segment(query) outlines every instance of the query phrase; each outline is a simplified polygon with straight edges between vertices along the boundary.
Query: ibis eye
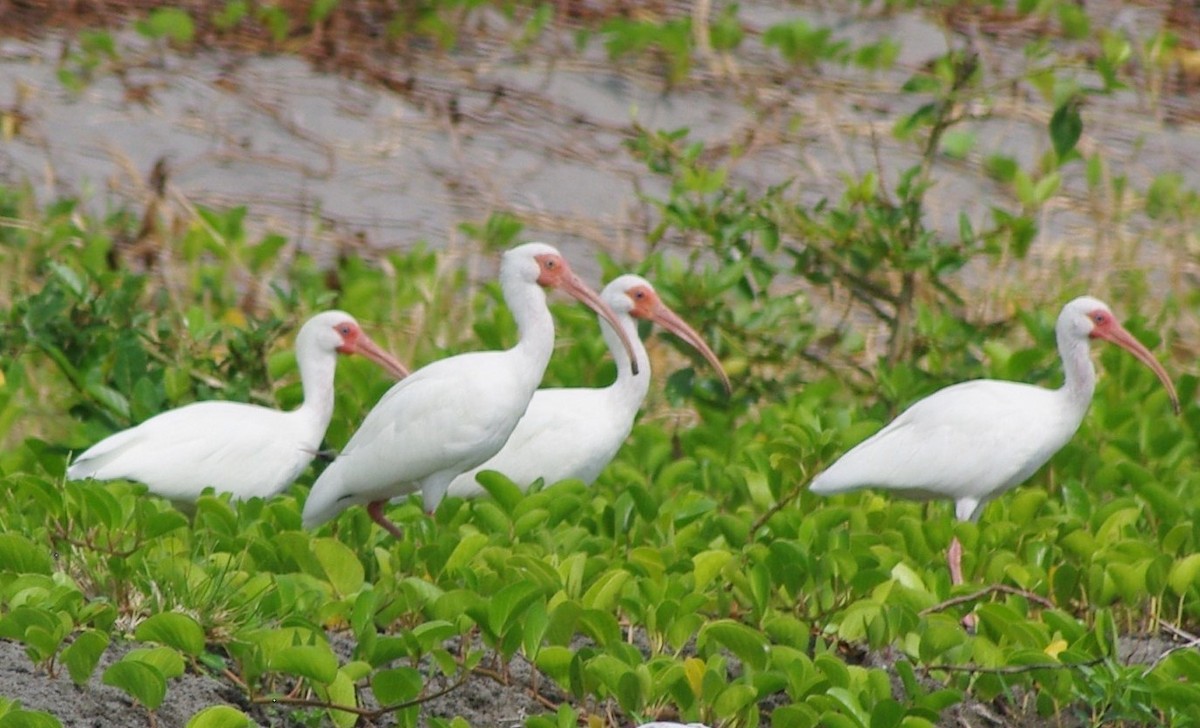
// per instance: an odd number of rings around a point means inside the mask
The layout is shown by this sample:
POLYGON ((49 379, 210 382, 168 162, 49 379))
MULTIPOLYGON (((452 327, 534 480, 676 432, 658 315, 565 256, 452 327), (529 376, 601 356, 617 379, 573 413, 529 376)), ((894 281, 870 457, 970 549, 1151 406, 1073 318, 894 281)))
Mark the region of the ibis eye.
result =
POLYGON ((338 332, 345 336, 350 334, 352 329, 348 324, 344 324, 338 327, 338 332))

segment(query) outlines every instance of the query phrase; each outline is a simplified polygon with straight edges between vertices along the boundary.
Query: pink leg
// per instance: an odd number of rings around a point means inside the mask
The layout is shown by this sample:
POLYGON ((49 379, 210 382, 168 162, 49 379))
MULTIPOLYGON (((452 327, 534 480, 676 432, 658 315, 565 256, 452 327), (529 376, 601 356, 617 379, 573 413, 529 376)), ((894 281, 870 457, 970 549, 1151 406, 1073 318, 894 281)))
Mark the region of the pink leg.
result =
MULTIPOLYGON (((964 583, 961 563, 963 550, 961 543, 955 535, 947 551, 947 557, 951 575, 952 585, 956 586, 964 583)), ((970 632, 974 632, 977 621, 974 613, 969 613, 962 618, 962 626, 970 632)))
POLYGON ((954 536, 948 549, 947 556, 952 582, 952 585, 956 586, 964 583, 961 564, 963 548, 958 538, 954 536))
POLYGON ((382 527, 398 539, 403 539, 403 532, 385 516, 383 510, 387 501, 375 501, 368 504, 367 509, 368 513, 373 520, 382 527))

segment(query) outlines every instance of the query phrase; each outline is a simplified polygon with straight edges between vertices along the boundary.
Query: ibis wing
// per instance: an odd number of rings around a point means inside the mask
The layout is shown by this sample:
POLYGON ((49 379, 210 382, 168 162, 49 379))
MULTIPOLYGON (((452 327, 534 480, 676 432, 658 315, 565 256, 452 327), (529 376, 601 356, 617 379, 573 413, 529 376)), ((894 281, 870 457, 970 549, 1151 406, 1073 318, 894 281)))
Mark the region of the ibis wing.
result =
POLYGON ((297 431, 296 422, 288 414, 252 405, 230 402, 200 402, 162 413, 132 428, 116 433, 93 446, 80 455, 67 471, 71 479, 93 478, 103 480, 122 478, 145 483, 152 492, 176 500, 195 500, 206 486, 221 492, 230 492, 239 497, 268 496, 284 488, 306 467, 319 443, 297 431))
POLYGON ((825 494, 875 487, 897 490, 915 497, 974 498, 984 500, 1030 476, 1071 437, 1079 423, 1064 422, 1054 401, 1057 392, 1019 383, 981 380, 952 385, 916 403, 882 430, 853 448, 814 480, 812 491, 825 494))

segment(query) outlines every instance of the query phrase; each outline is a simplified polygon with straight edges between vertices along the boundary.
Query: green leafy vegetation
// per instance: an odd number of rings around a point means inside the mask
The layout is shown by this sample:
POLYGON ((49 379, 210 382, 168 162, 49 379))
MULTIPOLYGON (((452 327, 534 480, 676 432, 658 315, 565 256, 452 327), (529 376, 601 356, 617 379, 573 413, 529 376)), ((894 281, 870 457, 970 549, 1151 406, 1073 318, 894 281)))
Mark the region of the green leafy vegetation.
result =
MULTIPOLYGON (((415 366, 458 352, 512 344, 514 331, 494 283, 477 284, 426 247, 321 263, 279 234, 253 232, 254 209, 200 209, 171 230, 148 229, 140 210, 97 215, 75 198, 39 202, 22 187, 0 187, 0 640, 19 645, 39 679, 112 686, 151 721, 186 675, 206 675, 233 687, 241 703, 199 709, 186 725, 205 728, 273 721, 351 727, 361 718, 415 727, 429 702, 475 681, 512 685, 517 664, 536 666, 541 713, 525 717, 532 728, 634 723, 665 715, 715 726, 930 726, 972 707, 1068 725, 1200 725, 1200 546, 1194 364, 1188 358, 1195 290, 1155 290, 1147 272, 1123 272, 1113 307, 1175 373, 1185 411, 1174 419, 1152 373, 1114 350, 1098 353, 1104 375, 1082 430, 1036 477, 987 507, 979 524, 955 522, 947 505, 912 503, 870 491, 827 500, 803 490, 810 477, 905 406, 948 382, 983 376, 1058 385, 1053 323, 1061 303, 1082 290, 1069 262, 1051 271, 1052 291, 1016 276, 993 283, 991 272, 1022 262, 1035 248, 1048 210, 1070 184, 1097 211, 1115 200, 1159 234, 1196 221, 1198 197, 1182 175, 1166 172, 1139 186, 1087 142, 1088 98, 1100 98, 1161 72, 1171 39, 1139 41, 1102 31, 1097 52, 1055 62, 1042 36, 1029 39, 1020 69, 995 69, 964 44, 953 44, 901 83, 908 105, 886 127, 909 154, 898 168, 845 176, 840 196, 812 201, 793 183, 756 191, 733 181, 737 149, 713 149, 684 129, 635 129, 625 147, 660 184, 644 196, 657 218, 644 261, 599 260, 605 279, 634 268, 711 341, 735 382, 728 398, 709 371, 670 349, 655 359, 658 380, 627 444, 596 484, 538 484, 526 495, 499 473, 480 476, 489 499, 449 499, 430 517, 413 501, 390 509, 405 538, 395 541, 356 508, 314 533, 300 528, 300 506, 313 472, 277 499, 239 503, 206 494, 187 515, 133 483, 64 483, 70 453, 155 413, 203 398, 294 407, 301 396, 290 337, 311 313, 333 306, 352 312, 379 342, 415 366), (982 147, 982 111, 1016 85, 1037 97, 1044 129, 1040 156, 982 147), (985 219, 938 225, 929 210, 946 165, 970 166, 995 194, 985 219), (954 535, 965 544, 967 584, 953 588, 940 557, 954 535)), ((779 23, 752 35, 729 6, 710 18, 656 13, 578 21, 581 46, 597 40, 612 58, 654 67, 666 86, 691 83, 700 65, 756 42, 803 74, 892 69, 902 40, 850 40, 812 16, 779 23)), ((262 36, 283 47, 346 14, 345 3, 257 4, 215 3, 208 18, 170 7, 151 10, 132 27, 160 51, 187 52, 201 34, 262 36)), ((389 39, 453 49, 472 15, 490 7, 522 21, 513 47, 524 50, 557 19, 540 3, 407 3, 386 19, 389 39)), ((611 375, 593 318, 579 307, 554 304, 563 340, 547 372, 547 384, 603 385, 611 375)), ((328 445, 341 445, 389 383, 367 362, 341 361, 328 445)), ((89 30, 62 60, 63 85, 78 90, 124 54, 107 30, 89 30)), ((1058 42, 1082 43, 1096 25, 1075 2, 1019 3, 1007 22, 1052 23, 1058 42)), ((489 258, 522 239, 522 220, 503 212, 459 227, 489 258)), ((60 725, 57 718, 0 696, 0 726, 60 725)))

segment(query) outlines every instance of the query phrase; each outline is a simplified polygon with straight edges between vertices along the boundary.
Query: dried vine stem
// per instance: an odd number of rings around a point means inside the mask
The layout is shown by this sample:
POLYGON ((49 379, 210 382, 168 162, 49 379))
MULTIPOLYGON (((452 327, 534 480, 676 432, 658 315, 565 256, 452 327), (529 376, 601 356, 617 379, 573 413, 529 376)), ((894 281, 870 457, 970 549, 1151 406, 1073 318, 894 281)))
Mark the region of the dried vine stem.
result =
POLYGON ((296 698, 285 696, 254 696, 250 698, 251 703, 264 705, 268 704, 334 710, 350 713, 373 720, 395 711, 422 704, 447 694, 459 688, 467 682, 471 673, 465 673, 454 683, 436 692, 406 701, 373 709, 347 705, 321 700, 306 698, 296 698))
POLYGON ((61 521, 56 519, 52 523, 54 530, 52 538, 79 549, 85 549, 112 558, 125 559, 140 550, 144 544, 144 539, 139 532, 133 545, 126 549, 117 548, 110 532, 107 546, 99 544, 93 536, 93 530, 85 530, 85 538, 81 541, 70 536, 68 529, 71 524, 64 525, 61 521))
POLYGON ((750 529, 749 533, 754 534, 764 526, 771 518, 796 499, 808 484, 807 482, 801 482, 774 504, 757 519, 755 520, 750 529))
POLYGON ((1200 637, 1167 622, 1160 622, 1163 631, 1170 633, 1174 638, 1186 640, 1184 643, 1176 645, 1165 651, 1156 658, 1142 673, 1142 677, 1146 677, 1151 672, 1168 657, 1175 652, 1188 649, 1200 647, 1200 637))
POLYGON ((963 665, 937 664, 920 666, 921 670, 927 674, 933 671, 956 672, 965 672, 975 674, 995 674, 999 675, 1018 674, 1042 670, 1067 670, 1093 666, 1107 659, 1107 656, 1100 656, 1083 662, 1017 665, 998 667, 987 667, 969 664, 963 665))
POLYGON ((1047 599, 1035 593, 1002 584, 996 584, 969 594, 954 597, 929 607, 919 612, 920 616, 942 611, 955 606, 976 601, 995 593, 1002 593, 1025 597, 1047 609, 1052 609, 1056 606, 1047 599))

